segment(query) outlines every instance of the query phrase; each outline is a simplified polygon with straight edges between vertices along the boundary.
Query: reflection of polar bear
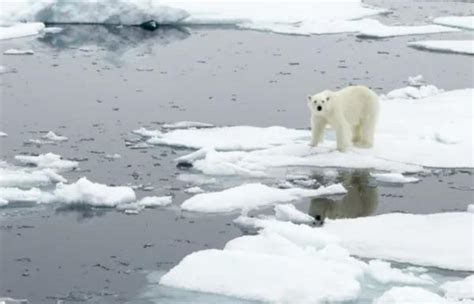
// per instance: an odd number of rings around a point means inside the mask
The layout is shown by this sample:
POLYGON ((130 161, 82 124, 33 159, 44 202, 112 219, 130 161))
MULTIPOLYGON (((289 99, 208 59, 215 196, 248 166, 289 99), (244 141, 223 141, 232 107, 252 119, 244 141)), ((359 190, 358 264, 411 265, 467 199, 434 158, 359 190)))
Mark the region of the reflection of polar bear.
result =
POLYGON ((315 146, 323 141, 325 125, 329 124, 335 131, 337 138, 337 149, 340 151, 346 151, 353 142, 356 146, 369 148, 373 146, 375 129, 379 108, 378 97, 373 91, 363 86, 351 86, 335 92, 327 90, 308 97, 308 105, 311 111, 311 120, 312 136, 311 145, 315 146))
POLYGON ((376 210, 378 205, 378 191, 375 184, 371 184, 370 175, 368 172, 360 171, 356 171, 344 177, 342 183, 347 190, 347 192, 341 200, 334 200, 327 198, 315 198, 311 200, 311 204, 308 212, 315 220, 317 225, 322 225, 326 217, 331 219, 344 218, 354 218, 372 215, 376 210))

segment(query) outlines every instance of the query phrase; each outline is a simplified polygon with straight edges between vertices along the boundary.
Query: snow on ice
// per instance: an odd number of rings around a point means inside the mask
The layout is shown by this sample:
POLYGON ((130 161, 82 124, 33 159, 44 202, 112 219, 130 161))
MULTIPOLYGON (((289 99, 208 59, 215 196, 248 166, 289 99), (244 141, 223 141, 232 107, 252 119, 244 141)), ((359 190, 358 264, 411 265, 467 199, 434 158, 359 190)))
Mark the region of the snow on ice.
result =
POLYGON ((442 25, 456 27, 466 29, 474 30, 474 16, 448 16, 444 17, 439 17, 434 19, 433 22, 434 23, 442 25))
POLYGON ((320 188, 315 190, 311 189, 303 189, 299 188, 283 189, 274 188, 258 183, 252 184, 246 184, 221 191, 198 194, 186 200, 182 203, 181 208, 188 211, 216 213, 219 212, 231 212, 237 210, 245 211, 275 204, 292 201, 305 197, 312 197, 336 194, 342 194, 346 192, 342 185, 338 184, 320 188))
POLYGON ((409 42, 408 45, 415 48, 423 50, 443 52, 450 53, 457 53, 461 54, 474 55, 474 40, 431 40, 427 41, 421 41, 409 42))

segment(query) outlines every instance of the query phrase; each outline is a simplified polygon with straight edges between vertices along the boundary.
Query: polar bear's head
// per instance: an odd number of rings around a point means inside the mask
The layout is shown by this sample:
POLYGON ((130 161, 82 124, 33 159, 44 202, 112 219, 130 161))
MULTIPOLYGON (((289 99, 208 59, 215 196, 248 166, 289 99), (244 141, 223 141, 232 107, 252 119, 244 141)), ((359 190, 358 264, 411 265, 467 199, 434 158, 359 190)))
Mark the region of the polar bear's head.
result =
POLYGON ((321 92, 314 95, 308 95, 307 100, 308 98, 308 106, 310 109, 313 115, 320 116, 326 116, 331 112, 332 106, 331 108, 331 103, 332 91, 326 90, 321 92))

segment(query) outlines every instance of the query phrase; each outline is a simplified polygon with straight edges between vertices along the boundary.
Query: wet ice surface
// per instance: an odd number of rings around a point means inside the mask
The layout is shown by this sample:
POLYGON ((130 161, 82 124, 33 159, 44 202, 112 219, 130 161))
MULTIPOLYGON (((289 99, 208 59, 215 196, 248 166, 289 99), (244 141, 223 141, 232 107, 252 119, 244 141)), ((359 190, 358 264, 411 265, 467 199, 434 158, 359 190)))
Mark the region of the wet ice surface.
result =
MULTIPOLYGON (((472 86, 472 59, 466 56, 425 53, 405 46, 421 38, 401 37, 376 41, 360 39, 351 34, 329 36, 295 37, 219 28, 165 28, 152 33, 133 28, 90 26, 65 26, 62 32, 41 37, 1 42, 0 52, 10 49, 33 49, 35 53, 29 56, 2 56, 1 65, 14 72, 1 75, 2 98, 0 130, 9 136, 0 138, 1 159, 13 162, 15 154, 52 152, 79 163, 80 170, 62 173, 71 183, 83 176, 103 184, 133 186, 139 199, 146 196, 173 196, 173 204, 130 216, 119 211, 83 206, 54 204, 46 206, 26 204, 1 209, 1 225, 0 296, 29 299, 31 303, 50 303, 57 300, 105 303, 130 302, 201 302, 241 303, 242 300, 178 290, 156 285, 161 276, 190 253, 207 248, 223 248, 228 241, 242 235, 242 231, 232 222, 240 214, 200 215, 181 211, 176 207, 193 195, 183 191, 198 184, 205 191, 219 191, 242 183, 242 179, 235 177, 201 177, 192 169, 177 169, 174 159, 192 151, 160 146, 133 150, 125 144, 140 137, 129 133, 142 126, 148 129, 159 129, 165 123, 196 121, 219 125, 283 126, 289 128, 308 128, 308 114, 304 99, 307 94, 331 87, 363 82, 383 94, 406 85, 407 77, 421 74, 427 82, 445 90, 461 89, 472 86), (47 145, 25 145, 29 139, 40 139, 52 130, 69 141, 47 145), (120 158, 105 156, 119 154, 120 158), (361 52, 352 52, 356 46, 361 52)), ((396 211, 419 214, 449 211, 465 211, 472 202, 472 170, 441 170, 428 174, 415 174, 420 182, 401 185, 388 178, 378 181, 365 171, 336 171, 330 168, 308 169, 295 168, 277 179, 255 179, 275 186, 312 187, 341 182, 348 188, 348 194, 338 197, 303 199, 295 204, 296 208, 324 222, 328 219, 365 216, 396 211)), ((428 268, 428 275, 443 281, 464 279, 467 273, 428 268)), ((423 36, 423 40, 432 39, 469 39, 467 32, 423 36)), ((361 302, 370 303, 372 298, 381 295, 382 290, 368 288, 362 292, 361 302)), ((437 9, 419 10, 414 14, 446 15, 440 3, 437 9)), ((457 4, 449 7, 450 15, 465 11, 457 4)), ((390 25, 401 12, 383 18, 390 25)), ((273 214, 273 207, 254 213, 273 214)), ((394 265, 403 269, 408 265, 394 265)))

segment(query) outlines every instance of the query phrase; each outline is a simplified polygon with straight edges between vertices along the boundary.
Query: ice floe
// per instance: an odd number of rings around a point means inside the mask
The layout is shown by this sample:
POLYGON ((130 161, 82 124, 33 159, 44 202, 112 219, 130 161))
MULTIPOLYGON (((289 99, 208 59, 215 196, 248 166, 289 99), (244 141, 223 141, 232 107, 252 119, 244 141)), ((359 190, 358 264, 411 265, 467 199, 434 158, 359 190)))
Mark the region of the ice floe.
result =
POLYGON ((439 17, 434 19, 433 22, 434 23, 442 25, 456 27, 466 29, 474 30, 474 16, 448 16, 444 17, 439 17))
POLYGON ((431 279, 417 276, 412 273, 407 271, 405 273, 401 270, 396 268, 392 268, 391 264, 387 262, 379 260, 370 260, 368 264, 367 272, 373 279, 379 282, 384 284, 393 283, 398 283, 418 285, 430 285, 435 282, 431 279))
POLYGON ((157 137, 162 135, 162 132, 158 130, 150 130, 143 127, 140 128, 132 131, 132 133, 139 135, 143 137, 157 137))
POLYGON ((418 178, 405 176, 399 173, 372 173, 371 175, 376 178, 377 181, 392 183, 412 183, 417 182, 420 180, 418 178))
POLYGON ((459 30, 452 28, 443 26, 435 25, 404 26, 391 26, 385 25, 381 23, 377 20, 370 20, 370 22, 366 22, 363 27, 358 30, 357 36, 365 38, 382 38, 398 36, 412 35, 427 34, 447 32, 455 32, 459 30))
POLYGON ((39 186, 44 186, 60 182, 64 183, 68 181, 63 177, 54 171, 50 169, 32 170, 10 166, 0 166, 0 187, 14 187, 25 188, 39 186))
POLYGON ((184 192, 192 194, 197 194, 205 192, 203 189, 197 186, 193 186, 195 187, 191 187, 184 190, 186 191, 184 192))
POLYGON ((387 291, 380 297, 374 301, 374 304, 392 304, 415 303, 419 303, 442 304, 447 304, 446 300, 438 295, 423 288, 417 287, 403 286, 405 287, 394 287, 387 291))
POLYGON ((408 79, 408 84, 411 86, 419 86, 423 85, 424 81, 424 77, 421 75, 418 75, 414 76, 409 76, 408 79))
POLYGON ((186 200, 182 203, 181 208, 188 211, 216 213, 219 212, 231 212, 237 210, 246 211, 280 203, 292 201, 305 197, 312 197, 346 193, 343 185, 337 184, 320 188, 315 190, 311 189, 294 188, 288 189, 280 189, 271 187, 258 183, 252 183, 239 186, 221 191, 198 194, 186 200))
POLYGON ((310 132, 306 130, 297 130, 280 127, 261 128, 253 127, 226 127, 190 130, 176 130, 165 133, 160 137, 150 138, 148 142, 199 149, 195 152, 178 158, 178 162, 192 163, 193 168, 210 175, 246 175, 259 177, 268 175, 268 171, 273 168, 298 166, 364 168, 371 168, 398 173, 421 171, 429 167, 451 168, 474 167, 472 156, 472 111, 466 110, 472 108, 473 89, 465 89, 439 93, 430 97, 416 99, 406 98, 382 99, 380 117, 376 134, 375 147, 371 149, 354 148, 345 154, 335 150, 335 141, 329 140, 317 147, 309 147, 310 132), (446 155, 456 155, 456 157, 446 157, 446 155))
POLYGON ((30 49, 8 49, 3 52, 4 55, 33 55, 34 53, 34 51, 30 49))
POLYGON ((408 45, 415 48, 423 50, 442 52, 449 53, 457 53, 461 54, 474 55, 474 40, 430 40, 426 41, 421 41, 409 42, 408 45))
POLYGON ((6 137, 9 135, 7 133, 0 131, 0 138, 2 137, 6 137))
POLYGON ((42 139, 55 142, 61 142, 66 141, 69 139, 65 136, 58 135, 52 131, 49 131, 47 134, 41 137, 42 139))
POLYGON ((54 201, 54 197, 51 193, 47 192, 35 187, 27 189, 23 189, 16 187, 4 187, 0 189, 0 201, 2 201, 2 205, 9 205, 13 203, 27 203, 36 204, 49 203, 54 201))
POLYGON ((181 122, 172 123, 168 123, 163 125, 163 128, 168 129, 178 129, 197 128, 207 128, 214 127, 214 125, 212 124, 200 122, 188 121, 179 121, 181 122))
POLYGON ((160 196, 162 197, 154 196, 147 196, 137 201, 119 204, 115 206, 119 210, 123 210, 127 211, 131 210, 135 210, 139 211, 145 208, 152 208, 169 206, 172 202, 172 197, 170 196, 160 196))
POLYGON ((447 298, 452 299, 474 299, 474 275, 471 275, 462 280, 447 282, 440 286, 447 298))
MULTIPOLYGON (((53 196, 52 201, 70 204, 84 204, 96 206, 114 207, 118 205, 132 202, 136 200, 135 192, 130 187, 120 186, 110 186, 89 181, 86 177, 83 177, 74 183, 70 184, 58 184, 52 194, 53 196)), ((153 198, 150 203, 154 203, 153 198)))
POLYGON ((39 168, 48 168, 58 170, 71 170, 78 167, 79 163, 75 161, 65 160, 59 155, 52 153, 48 153, 44 154, 41 154, 37 156, 19 155, 15 156, 15 160, 16 160, 23 164, 28 165, 33 165, 39 168))
POLYGON ((20 23, 7 26, 0 26, 0 40, 18 38, 28 36, 36 35, 40 33, 44 30, 45 26, 43 23, 34 22, 30 23, 20 23))
POLYGON ((381 97, 387 99, 417 99, 431 97, 444 92, 444 90, 440 89, 433 85, 423 85, 418 87, 410 86, 403 88, 396 89, 392 91, 381 97))

